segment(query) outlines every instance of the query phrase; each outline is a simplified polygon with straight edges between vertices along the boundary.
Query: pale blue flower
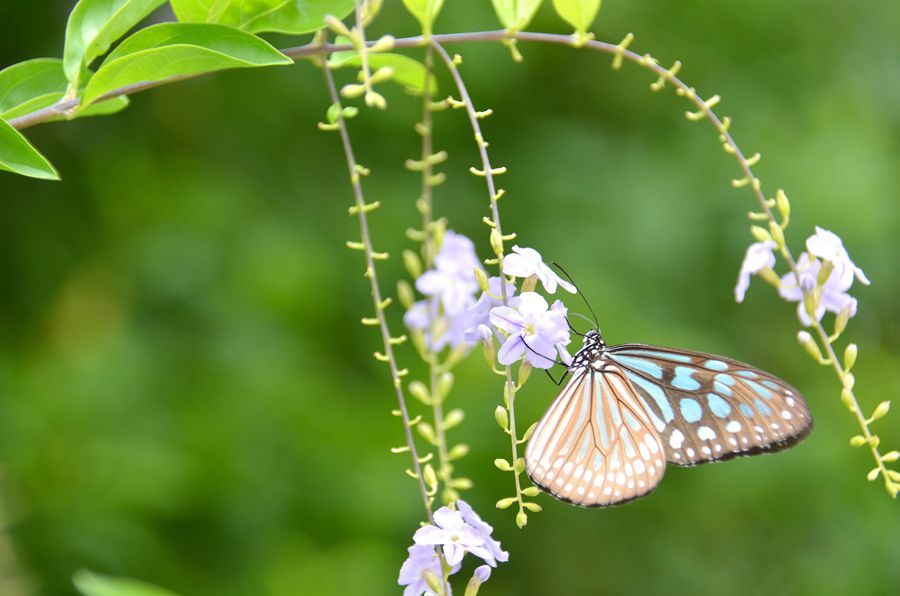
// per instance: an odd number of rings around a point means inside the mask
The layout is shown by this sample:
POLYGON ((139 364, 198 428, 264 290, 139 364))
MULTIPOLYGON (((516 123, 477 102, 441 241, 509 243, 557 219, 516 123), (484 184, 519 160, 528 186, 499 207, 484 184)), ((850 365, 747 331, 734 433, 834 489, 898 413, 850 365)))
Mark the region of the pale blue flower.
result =
POLYGON ((445 312, 452 315, 457 314, 465 310, 475 302, 474 294, 479 288, 473 272, 469 277, 455 273, 436 269, 432 269, 423 273, 416 281, 415 288, 425 296, 439 298, 445 312))
MULTIPOLYGON (((506 562, 509 558, 508 552, 502 550, 500 543, 492 538, 493 527, 483 521, 468 503, 461 499, 457 500, 457 506, 462 518, 468 525, 472 527, 481 538, 486 549, 490 552, 491 558, 485 560, 491 567, 495 567, 497 562, 506 562)), ((487 575, 482 581, 486 581, 491 571, 488 568, 487 575)))
MULTIPOLYGON (((486 341, 493 336, 494 331, 490 325, 490 311, 495 307, 502 305, 501 292, 501 278, 495 276, 488 279, 488 291, 482 293, 478 300, 467 310, 470 316, 465 334, 465 339, 470 342, 481 341, 486 341)), ((514 308, 518 305, 519 297, 515 295, 516 288, 514 284, 506 282, 507 303, 514 308)))
MULTIPOLYGON (((443 574, 438 556, 434 546, 415 544, 408 549, 409 555, 401 567, 398 579, 398 584, 405 587, 403 596, 435 596, 425 581, 425 572, 431 572, 438 578, 442 578, 443 574)), ((450 571, 450 575, 455 574, 461 566, 457 564, 450 571)), ((447 585, 448 595, 452 593, 448 581, 447 585)))
POLYGON ((440 249, 435 258, 435 268, 440 271, 455 274, 463 278, 470 278, 474 281, 474 270, 482 268, 473 243, 468 237, 448 229, 443 237, 440 249))
POLYGON ((539 252, 532 248, 513 246, 513 253, 505 256, 503 262, 503 270, 505 274, 520 278, 525 278, 535 275, 548 293, 555 294, 558 285, 570 293, 577 293, 574 285, 560 277, 548 266, 544 262, 539 252))
POLYGON ((490 578, 491 572, 491 567, 488 565, 481 565, 475 569, 474 573, 474 577, 476 577, 479 583, 483 584, 485 582, 490 578))
POLYGON ((841 238, 832 232, 816 226, 816 234, 807 239, 806 244, 808 250, 811 255, 831 262, 838 273, 841 284, 849 288, 855 276, 862 284, 869 285, 870 281, 859 267, 852 261, 843 245, 841 238))
POLYGON ((478 531, 464 521, 460 512, 444 506, 433 514, 433 524, 427 524, 415 532, 413 539, 417 545, 441 546, 447 563, 452 566, 459 564, 467 551, 487 561, 493 561, 493 556, 485 545, 484 540, 478 531))
MULTIPOLYGON (((793 302, 798 302, 798 317, 803 325, 810 326, 812 321, 803 301, 804 293, 815 289, 822 263, 819 259, 811 259, 809 253, 803 252, 797 260, 797 266, 801 275, 799 285, 794 273, 789 273, 782 277, 779 292, 784 299, 793 302)), ((820 297, 815 314, 816 320, 820 320, 826 312, 839 313, 846 309, 850 316, 855 316, 857 309, 857 300, 847 293, 853 281, 853 274, 852 270, 849 278, 835 266, 822 288, 820 297)))
POLYGON ((550 369, 556 362, 557 352, 565 363, 570 357, 565 347, 571 341, 565 306, 560 301, 556 301, 551 309, 544 298, 533 292, 523 292, 517 307, 499 306, 492 309, 490 313, 490 322, 496 327, 506 332, 508 336, 498 352, 498 359, 501 364, 508 365, 518 361, 524 356, 531 365, 537 368, 550 369))
POLYGON ((746 251, 744 259, 742 263, 737 283, 735 287, 735 300, 739 303, 743 301, 747 290, 749 286, 751 276, 766 268, 770 268, 774 266, 776 261, 773 250, 777 245, 772 241, 752 243, 746 251))

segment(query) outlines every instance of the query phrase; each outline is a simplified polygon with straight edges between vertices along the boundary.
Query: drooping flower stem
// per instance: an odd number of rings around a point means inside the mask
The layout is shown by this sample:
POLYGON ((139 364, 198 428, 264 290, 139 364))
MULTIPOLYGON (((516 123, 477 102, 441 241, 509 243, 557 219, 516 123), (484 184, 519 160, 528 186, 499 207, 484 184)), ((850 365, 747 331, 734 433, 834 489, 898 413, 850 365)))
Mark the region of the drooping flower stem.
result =
MULTIPOLYGON (((455 107, 461 107, 465 109, 472 129, 481 160, 482 169, 470 168, 471 173, 485 178, 490 203, 491 215, 489 226, 491 230, 491 245, 495 253, 495 258, 489 260, 486 264, 496 264, 501 280, 505 279, 503 269, 503 242, 515 238, 514 234, 503 236, 498 200, 503 196, 503 190, 497 191, 493 176, 505 172, 505 168, 492 168, 487 151, 488 144, 484 139, 479 122, 479 118, 487 116, 490 112, 477 112, 457 67, 457 60, 451 58, 444 48, 432 36, 431 43, 451 74, 460 96, 460 102, 450 102, 455 107)), ((527 522, 527 517, 521 484, 520 475, 524 468, 524 460, 520 460, 518 453, 519 440, 517 434, 515 412, 515 401, 517 386, 513 379, 511 367, 506 365, 502 370, 504 381, 504 392, 508 421, 508 429, 511 443, 512 467, 515 489, 515 501, 518 507, 516 522, 522 528, 527 522)), ((502 305, 508 305, 508 292, 506 283, 500 283, 502 305)))
MULTIPOLYGON (((422 121, 416 128, 421 137, 421 161, 415 166, 421 169, 421 195, 416 205, 422 215, 422 256, 425 271, 432 267, 437 253, 439 228, 434 215, 433 204, 433 188, 443 182, 444 174, 434 174, 434 166, 446 158, 446 152, 433 153, 433 111, 444 104, 434 104, 431 87, 434 63, 433 48, 430 44, 425 49, 425 75, 423 95, 422 121)), ((454 485, 453 471, 446 435, 447 426, 443 408, 445 396, 440 386, 442 373, 450 373, 440 361, 439 355, 428 345, 424 355, 429 371, 429 394, 433 417, 435 446, 438 454, 438 478, 444 485, 443 496, 444 502, 451 503, 460 496, 454 485)), ((428 304, 429 336, 433 344, 438 332, 439 305, 437 300, 430 300, 428 304)))
MULTIPOLYGON (((375 262, 377 256, 382 256, 374 251, 368 227, 367 213, 377 207, 378 203, 366 203, 361 184, 361 173, 365 170, 356 162, 342 109, 338 109, 335 121, 341 140, 353 189, 354 205, 349 211, 358 217, 361 239, 360 244, 353 244, 354 248, 360 245, 364 253, 366 265, 365 275, 369 281, 376 319, 382 337, 384 353, 376 354, 377 359, 387 363, 395 390, 400 417, 403 424, 406 441, 405 450, 409 452, 411 459, 411 475, 416 481, 428 520, 432 521, 432 500, 423 475, 421 463, 412 433, 412 429, 401 379, 407 372, 398 368, 393 349, 399 338, 393 338, 383 312, 390 303, 390 299, 383 299, 378 280, 375 262)), ((341 106, 332 73, 327 65, 322 65, 330 100, 333 105, 341 106)))
MULTIPOLYGON (((369 279, 376 319, 381 333, 384 352, 375 358, 388 364, 398 403, 398 412, 402 421, 406 442, 405 449, 410 453, 412 468, 406 472, 416 481, 429 523, 433 523, 432 501, 436 486, 431 488, 427 487, 422 465, 423 458, 419 457, 412 431, 412 423, 410 419, 402 384, 402 378, 408 371, 399 369, 394 354, 393 347, 401 339, 392 337, 384 312, 385 308, 390 304, 390 299, 383 299, 378 280, 375 262, 378 255, 374 250, 368 227, 367 213, 378 207, 378 203, 366 203, 361 184, 361 176, 365 169, 360 167, 356 161, 342 109, 338 109, 335 124, 340 135, 354 196, 354 206, 350 210, 358 219, 366 266, 365 276, 369 279)), ((332 73, 326 63, 322 67, 329 96, 333 105, 341 105, 332 73)), ((440 581, 440 594, 449 594, 446 571, 440 581)), ((447 566, 441 547, 436 547, 436 551, 443 570, 447 566)), ((404 449, 400 448, 393 451, 399 452, 404 449)))

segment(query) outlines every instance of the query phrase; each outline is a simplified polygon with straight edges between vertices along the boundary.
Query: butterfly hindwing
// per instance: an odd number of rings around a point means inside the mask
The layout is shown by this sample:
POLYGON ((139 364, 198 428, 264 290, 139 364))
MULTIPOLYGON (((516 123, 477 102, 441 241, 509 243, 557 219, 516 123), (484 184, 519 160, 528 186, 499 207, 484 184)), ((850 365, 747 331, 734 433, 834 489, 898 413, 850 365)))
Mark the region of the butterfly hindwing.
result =
POLYGON ((660 437, 669 463, 686 466, 756 453, 781 450, 799 441, 811 431, 812 419, 808 406, 797 390, 778 378, 741 362, 714 355, 639 344, 625 344, 608 348, 607 356, 621 366, 660 437))
POLYGON ((622 368, 609 360, 596 366, 585 366, 574 369, 573 376, 537 425, 525 451, 526 470, 535 484, 558 498, 582 506, 607 506, 632 500, 651 492, 662 477, 666 461, 661 439, 622 368))

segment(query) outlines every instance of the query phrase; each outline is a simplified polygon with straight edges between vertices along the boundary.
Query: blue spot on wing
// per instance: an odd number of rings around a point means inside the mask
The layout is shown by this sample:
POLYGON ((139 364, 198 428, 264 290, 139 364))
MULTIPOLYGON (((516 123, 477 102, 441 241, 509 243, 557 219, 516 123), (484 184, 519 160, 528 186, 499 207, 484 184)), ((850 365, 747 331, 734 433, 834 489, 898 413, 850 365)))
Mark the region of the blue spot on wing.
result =
POLYGON ((730 413, 732 409, 731 405, 721 397, 714 393, 708 393, 706 397, 711 412, 716 416, 720 418, 726 418, 730 413))
POLYGON ((732 396, 733 394, 732 390, 729 386, 725 385, 718 381, 715 381, 713 385, 714 390, 718 393, 725 396, 732 396))
POLYGON ((702 417, 702 409, 699 403, 695 400, 691 398, 683 398, 680 402, 680 408, 683 418, 688 422, 698 422, 702 417))
POLYGON ((719 360, 707 360, 703 364, 705 368, 716 371, 724 371, 728 369, 728 365, 724 362, 719 360))
POLYGON ((635 385, 644 390, 657 405, 662 415, 665 422, 669 422, 674 419, 674 411, 662 388, 657 384, 651 382, 639 375, 627 369, 625 372, 630 381, 635 385))
POLYGON ((746 404, 742 403, 738 405, 741 412, 744 416, 748 418, 752 418, 754 414, 753 408, 746 404))
POLYGON ((766 399, 772 399, 772 395, 771 391, 759 384, 753 381, 745 380, 744 382, 759 395, 766 399))
POLYGON ((736 379, 732 375, 723 373, 720 373, 715 375, 714 379, 719 382, 725 385, 732 386, 736 383, 736 379))
POLYGON ((637 357, 623 355, 611 354, 611 358, 623 365, 643 372, 658 379, 663 379, 663 374, 662 367, 655 363, 646 359, 637 357))
POLYGON ((679 366, 675 368, 675 376, 672 380, 672 385, 676 388, 687 391, 694 391, 700 388, 701 383, 690 376, 696 372, 694 368, 679 366))
POLYGON ((752 371, 748 370, 742 370, 737 372, 738 375, 743 377, 745 378, 754 379, 758 377, 758 374, 752 371))
POLYGON ((763 416, 769 416, 772 412, 771 408, 769 408, 761 399, 757 398, 754 400, 754 404, 758 412, 763 416))
POLYGON ((656 351, 639 349, 630 349, 626 351, 624 350, 618 353, 622 354, 646 356, 677 362, 689 363, 694 360, 689 356, 681 354, 656 351))

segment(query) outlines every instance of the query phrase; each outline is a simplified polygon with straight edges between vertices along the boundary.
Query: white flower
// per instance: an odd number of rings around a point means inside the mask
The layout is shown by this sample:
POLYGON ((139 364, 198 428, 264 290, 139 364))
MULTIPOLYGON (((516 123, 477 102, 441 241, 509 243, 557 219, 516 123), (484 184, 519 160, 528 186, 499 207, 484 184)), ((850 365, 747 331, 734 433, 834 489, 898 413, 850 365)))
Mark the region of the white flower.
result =
MULTIPOLYGON (((478 300, 468 308, 467 314, 469 315, 468 326, 464 336, 465 340, 473 343, 477 341, 486 341, 492 337, 494 332, 490 325, 489 316, 490 311, 495 307, 502 305, 502 289, 500 277, 491 277, 488 281, 488 291, 482 293, 478 300)), ((506 292, 508 305, 514 308, 518 305, 519 297, 515 295, 516 288, 514 284, 506 282, 506 292)))
POLYGON ((570 356, 565 347, 570 341, 570 333, 566 316, 566 308, 558 299, 551 310, 543 297, 533 292, 523 292, 517 309, 506 306, 497 306, 490 311, 490 322, 496 327, 506 332, 508 336, 498 352, 498 360, 501 364, 508 365, 517 361, 524 356, 533 367, 549 370, 556 362, 556 356, 558 352, 565 363, 570 356))
MULTIPOLYGON (((803 252, 796 263, 801 275, 799 285, 794 274, 790 273, 782 277, 778 293, 785 299, 792 302, 798 302, 798 317, 803 325, 810 326, 812 322, 803 300, 804 293, 812 291, 816 288, 818 276, 823 263, 818 259, 810 259, 810 254, 803 252)), ((853 279, 852 272, 849 280, 835 268, 831 273, 821 289, 820 299, 817 304, 815 315, 816 320, 820 320, 826 312, 839 313, 846 308, 851 316, 855 316, 857 309, 857 300, 847 293, 853 279)))
POLYGON ((575 286, 559 277, 553 270, 544 263, 539 252, 531 248, 522 248, 518 246, 513 246, 513 254, 506 255, 503 261, 504 273, 515 277, 526 278, 535 275, 548 293, 555 294, 558 285, 570 293, 577 293, 575 286))
POLYGON ((447 564, 451 566, 458 565, 467 551, 487 561, 494 561, 494 555, 485 547, 483 534, 465 522, 459 511, 452 510, 445 506, 441 508, 433 514, 434 525, 428 524, 416 531, 413 538, 416 545, 441 545, 447 564))
POLYGON ((811 255, 831 262, 839 274, 841 282, 849 287, 854 277, 867 286, 871 283, 864 273, 849 257, 840 237, 833 233, 820 227, 816 226, 816 234, 807 239, 806 244, 808 250, 811 255))
POLYGON ((777 246, 774 242, 770 241, 752 243, 747 250, 740 271, 737 283, 734 290, 735 294, 735 300, 739 303, 743 301, 750 282, 750 277, 762 270, 774 266, 776 260, 772 250, 777 246))

